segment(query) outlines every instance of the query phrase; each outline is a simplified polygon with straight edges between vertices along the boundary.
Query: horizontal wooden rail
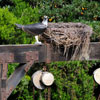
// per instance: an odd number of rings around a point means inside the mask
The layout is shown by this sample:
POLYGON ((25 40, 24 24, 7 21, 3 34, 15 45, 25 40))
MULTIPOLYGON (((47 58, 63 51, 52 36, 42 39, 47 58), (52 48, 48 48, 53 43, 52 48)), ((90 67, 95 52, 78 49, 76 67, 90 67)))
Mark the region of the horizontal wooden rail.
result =
MULTIPOLYGON (((66 57, 65 57, 57 52, 53 51, 53 50, 50 45, 35 45, 29 44, 26 44, 22 45, 0 45, 0 61, 1 63, 4 59, 5 61, 6 62, 11 63, 9 62, 13 63, 17 62, 18 63, 24 63, 28 62, 31 58, 30 56, 29 58, 29 53, 31 57, 32 56, 32 52, 37 51, 38 53, 38 55, 37 55, 39 59, 35 62, 45 62, 60 61, 66 61, 66 57)), ((89 58, 90 56, 89 60, 99 60, 100 58, 100 42, 92 42, 91 41, 89 51, 90 51, 89 58)))
POLYGON ((5 62, 11 63, 9 62, 14 63, 25 63, 31 60, 32 52, 34 53, 36 50, 38 52, 39 60, 36 62, 44 62, 46 57, 46 46, 44 45, 37 45, 28 44, 24 45, 0 45, 0 60, 1 64, 5 59, 5 62))

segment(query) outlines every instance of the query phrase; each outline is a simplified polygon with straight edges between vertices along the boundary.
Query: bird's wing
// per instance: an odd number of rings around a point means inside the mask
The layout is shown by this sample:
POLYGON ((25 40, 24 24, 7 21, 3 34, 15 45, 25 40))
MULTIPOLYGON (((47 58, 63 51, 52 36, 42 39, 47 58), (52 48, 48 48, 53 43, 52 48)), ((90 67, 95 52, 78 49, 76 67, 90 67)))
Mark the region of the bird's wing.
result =
POLYGON ((47 27, 41 23, 35 23, 37 24, 24 25, 22 28, 24 31, 33 35, 43 34, 42 33, 44 32, 47 27))

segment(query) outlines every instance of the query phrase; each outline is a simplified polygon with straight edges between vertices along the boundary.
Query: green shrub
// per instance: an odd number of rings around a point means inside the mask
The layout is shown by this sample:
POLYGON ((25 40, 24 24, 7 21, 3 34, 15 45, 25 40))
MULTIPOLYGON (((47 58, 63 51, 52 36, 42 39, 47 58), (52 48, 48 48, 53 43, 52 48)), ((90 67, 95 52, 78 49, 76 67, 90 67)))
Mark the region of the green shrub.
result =
MULTIPOLYGON (((97 83, 94 88, 94 82, 93 75, 89 74, 91 69, 97 62, 95 61, 88 62, 88 61, 81 62, 79 61, 72 61, 68 62, 58 62, 52 63, 49 65, 48 66, 49 71, 54 74, 55 79, 54 83, 51 87, 51 99, 54 100, 91 100, 92 97, 92 100, 96 100, 96 97, 94 95, 94 90, 97 86, 97 83)), ((32 90, 33 83, 31 81, 31 76, 34 72, 35 71, 41 69, 41 65, 37 64, 39 65, 34 66, 31 69, 29 73, 28 72, 14 91, 12 95, 13 96, 15 96, 16 98, 15 100, 32 100, 33 98, 33 92, 32 94, 33 88, 32 90), (17 97, 16 96, 17 94, 17 97)), ((39 95, 39 90, 37 89, 35 89, 35 98, 36 100, 40 100, 39 95)), ((42 99, 44 100, 44 92, 47 92, 47 90, 43 90, 42 93, 42 99)), ((7 99, 9 100, 13 100, 14 99, 7 99)))
POLYGON ((3 43, 1 44, 6 43, 15 43, 15 37, 16 39, 15 34, 14 23, 18 22, 17 21, 17 18, 15 17, 13 13, 9 12, 10 11, 6 8, 2 9, 4 8, 0 8, 0 44, 3 43))
POLYGON ((26 1, 20 0, 13 0, 14 6, 13 6, 9 9, 16 15, 14 16, 18 16, 17 17, 20 21, 21 24, 30 24, 38 22, 39 20, 38 7, 32 8, 29 4, 29 3, 24 2, 26 1))
POLYGON ((100 3, 95 1, 89 2, 91 1, 86 0, 82 1, 84 0, 72 0, 69 2, 65 0, 60 0, 58 1, 54 0, 52 1, 45 2, 47 1, 45 1, 40 4, 41 9, 40 10, 40 15, 43 16, 43 15, 47 15, 51 18, 53 22, 81 22, 87 24, 93 28, 94 34, 92 36, 91 41, 100 41, 100 30, 99 25, 100 27, 99 23, 100 25, 100 3))
MULTIPOLYGON (((38 7, 33 8, 28 4, 30 3, 27 3, 22 0, 13 0, 14 6, 10 7, 10 11, 14 13, 14 14, 17 18, 18 19, 17 23, 20 24, 25 24, 23 25, 36 23, 39 21, 38 7)), ((34 43, 35 42, 34 37, 34 36, 27 34, 27 33, 20 30, 16 30, 17 37, 16 41, 18 41, 16 42, 22 44, 25 43, 23 44, 34 43)))
POLYGON ((92 1, 93 2, 90 2, 86 0, 82 1, 84 0, 73 0, 69 2, 65 0, 61 0, 57 1, 58 0, 54 0, 52 1, 45 2, 47 1, 45 1, 40 4, 41 9, 40 10, 40 14, 43 15, 48 15, 48 16, 53 18, 55 22, 63 21, 64 22, 68 22, 72 21, 71 22, 78 19, 82 20, 91 21, 92 21, 95 16, 100 16, 100 3, 92 1))
POLYGON ((8 7, 0 8, 0 40, 1 38, 0 44, 26 44, 33 43, 35 42, 34 37, 35 36, 30 35, 25 32, 23 32, 23 31, 16 28, 14 24, 16 23, 23 24, 30 24, 38 22, 39 18, 38 9, 38 7, 34 8, 34 9, 29 6, 29 4, 27 4, 24 2, 17 3, 17 5, 16 2, 18 2, 19 1, 23 1, 21 0, 15 0, 16 7, 13 7, 13 6, 9 8, 9 9, 8 11, 8 7))
MULTIPOLYGON (((88 61, 81 62, 77 61, 73 61, 71 62, 59 62, 53 63, 49 66, 50 70, 50 72, 52 72, 55 77, 55 81, 54 86, 55 88, 52 87, 52 94, 51 98, 54 100, 89 100, 93 99, 91 100, 96 100, 95 96, 93 95, 94 91, 94 86, 93 88, 94 82, 94 80, 92 75, 89 75, 90 68, 92 68, 93 64, 97 63, 95 62, 86 62, 88 61)), ((96 89, 96 86, 95 87, 96 89)))

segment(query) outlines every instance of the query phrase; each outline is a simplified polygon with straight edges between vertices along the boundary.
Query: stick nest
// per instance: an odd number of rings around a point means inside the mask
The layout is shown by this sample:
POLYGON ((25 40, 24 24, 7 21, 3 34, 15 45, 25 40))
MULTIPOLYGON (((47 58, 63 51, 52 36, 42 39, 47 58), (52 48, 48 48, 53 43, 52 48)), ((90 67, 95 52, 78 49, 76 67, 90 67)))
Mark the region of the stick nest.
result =
POLYGON ((52 46, 62 53, 64 53, 62 54, 67 57, 65 58, 68 60, 80 60, 87 59, 85 60, 89 59, 89 49, 90 37, 92 33, 92 28, 91 28, 87 25, 80 23, 49 23, 48 27, 47 29, 41 37, 41 39, 45 41, 47 43, 53 44, 52 45, 52 46))

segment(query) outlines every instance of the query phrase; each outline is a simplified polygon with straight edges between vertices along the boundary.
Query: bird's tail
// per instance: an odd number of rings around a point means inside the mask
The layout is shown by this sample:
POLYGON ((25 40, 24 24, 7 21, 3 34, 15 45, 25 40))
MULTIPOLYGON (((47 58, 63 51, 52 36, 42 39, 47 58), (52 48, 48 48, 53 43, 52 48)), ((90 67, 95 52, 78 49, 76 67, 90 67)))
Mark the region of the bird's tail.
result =
POLYGON ((18 29, 22 29, 22 27, 23 25, 18 24, 14 24, 16 25, 18 29))

